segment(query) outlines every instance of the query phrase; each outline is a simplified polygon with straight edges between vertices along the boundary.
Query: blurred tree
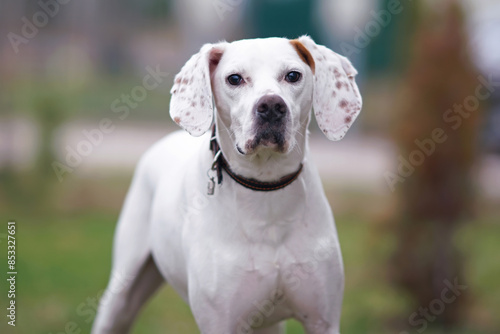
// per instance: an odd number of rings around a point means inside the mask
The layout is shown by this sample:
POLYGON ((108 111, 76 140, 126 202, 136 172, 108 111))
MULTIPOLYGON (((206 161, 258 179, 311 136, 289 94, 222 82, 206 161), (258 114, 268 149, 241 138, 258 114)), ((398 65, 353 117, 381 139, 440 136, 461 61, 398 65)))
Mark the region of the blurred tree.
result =
MULTIPOLYGON (((405 78, 400 102, 396 111, 398 115, 395 138, 400 148, 400 161, 405 160, 399 167, 406 175, 398 183, 399 214, 397 220, 398 245, 392 263, 391 278, 409 294, 415 303, 417 316, 403 319, 412 326, 439 326, 446 330, 458 324, 466 310, 467 298, 462 294, 451 302, 444 301, 442 293, 451 284, 464 284, 461 259, 453 243, 453 237, 458 225, 470 214, 473 202, 471 171, 476 155, 476 146, 480 113, 479 104, 470 106, 477 88, 480 83, 468 54, 462 11, 456 1, 443 1, 438 5, 433 3, 433 11, 425 7, 420 8, 412 58, 405 78), (457 110, 465 104, 471 110, 461 114, 457 110)), ((445 298, 450 298, 454 295, 450 293, 445 298)))
POLYGON ((64 111, 61 98, 55 93, 48 95, 44 95, 35 99, 34 106, 40 131, 37 152, 38 152, 36 162, 32 169, 25 171, 17 171, 15 164, 8 164, 0 169, 0 191, 12 210, 16 212, 29 208, 32 211, 38 212, 50 210, 53 203, 48 200, 53 197, 49 195, 57 181, 52 166, 52 162, 56 160, 53 142, 53 136, 56 129, 62 123, 64 111))
POLYGON ((50 191, 50 186, 55 182, 52 164, 56 159, 53 139, 55 130, 61 125, 64 113, 61 100, 57 98, 57 95, 42 96, 36 103, 35 107, 37 112, 38 119, 41 132, 40 134, 39 151, 36 163, 36 171, 38 182, 37 190, 34 194, 40 204, 45 204, 46 193, 50 191))

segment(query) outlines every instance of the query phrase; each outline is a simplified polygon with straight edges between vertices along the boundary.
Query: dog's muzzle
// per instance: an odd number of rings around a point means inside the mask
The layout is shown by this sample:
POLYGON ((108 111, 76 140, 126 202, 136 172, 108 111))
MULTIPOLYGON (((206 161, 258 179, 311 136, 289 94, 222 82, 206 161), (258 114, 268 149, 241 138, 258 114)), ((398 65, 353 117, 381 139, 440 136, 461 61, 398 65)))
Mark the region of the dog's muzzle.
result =
POLYGON ((254 110, 255 119, 254 124, 254 138, 248 141, 245 146, 247 152, 253 152, 259 146, 271 147, 281 152, 285 151, 286 142, 285 137, 286 121, 289 116, 289 110, 284 100, 279 95, 267 95, 260 98, 255 105, 254 110))

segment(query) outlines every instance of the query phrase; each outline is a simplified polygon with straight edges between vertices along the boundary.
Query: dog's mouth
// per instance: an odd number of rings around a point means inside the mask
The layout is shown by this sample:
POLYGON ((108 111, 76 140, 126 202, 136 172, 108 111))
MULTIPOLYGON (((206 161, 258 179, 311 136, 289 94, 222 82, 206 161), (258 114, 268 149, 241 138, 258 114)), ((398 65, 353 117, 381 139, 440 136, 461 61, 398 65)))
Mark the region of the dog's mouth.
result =
POLYGON ((266 127, 257 132, 253 138, 249 139, 245 142, 244 147, 236 146, 238 152, 243 155, 254 154, 261 150, 270 150, 279 153, 285 153, 289 147, 288 142, 285 137, 285 131, 281 129, 273 129, 273 127, 266 127))
POLYGON ((252 154, 265 150, 271 152, 286 153, 289 147, 287 137, 287 127, 290 120, 290 112, 288 106, 285 101, 281 96, 274 94, 266 94, 259 98, 256 102, 251 112, 253 117, 251 130, 245 141, 236 146, 237 151, 241 154, 245 155, 252 154))

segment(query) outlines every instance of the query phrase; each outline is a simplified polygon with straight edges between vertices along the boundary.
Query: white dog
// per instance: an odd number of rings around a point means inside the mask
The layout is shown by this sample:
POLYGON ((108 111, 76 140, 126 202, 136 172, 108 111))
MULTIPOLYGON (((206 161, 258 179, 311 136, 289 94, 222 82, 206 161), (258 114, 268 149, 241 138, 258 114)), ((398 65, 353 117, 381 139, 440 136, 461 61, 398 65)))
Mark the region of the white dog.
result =
POLYGON ((139 309, 163 282, 167 282, 189 303, 201 334, 226 334, 245 333, 268 334, 284 332, 284 319, 294 318, 301 322, 307 333, 338 334, 344 281, 341 254, 334 220, 317 171, 308 154, 308 127, 312 107, 321 130, 331 140, 340 140, 361 111, 362 100, 354 78, 357 72, 347 59, 304 36, 295 40, 280 38, 258 39, 205 45, 188 61, 175 78, 169 112, 175 122, 192 135, 181 132, 169 135, 151 148, 139 163, 117 227, 114 244, 112 275, 93 327, 93 333, 128 333, 139 309))

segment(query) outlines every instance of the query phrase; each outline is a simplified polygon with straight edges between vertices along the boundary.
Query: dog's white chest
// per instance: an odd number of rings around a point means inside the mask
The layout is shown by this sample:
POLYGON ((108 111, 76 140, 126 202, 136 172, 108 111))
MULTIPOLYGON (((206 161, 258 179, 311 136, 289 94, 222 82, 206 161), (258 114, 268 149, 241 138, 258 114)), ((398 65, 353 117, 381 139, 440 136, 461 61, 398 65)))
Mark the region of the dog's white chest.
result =
POLYGON ((167 280, 191 305, 218 305, 221 309, 231 305, 235 318, 246 317, 258 308, 261 302, 273 308, 273 313, 265 317, 265 321, 270 323, 289 317, 298 312, 305 312, 316 303, 303 303, 296 299, 296 295, 314 296, 318 286, 317 277, 341 276, 342 271, 336 233, 331 215, 321 192, 316 190, 306 195, 306 191, 319 186, 306 167, 304 175, 284 191, 257 193, 243 188, 226 177, 214 196, 207 196, 198 185, 205 175, 199 173, 200 179, 192 178, 193 184, 183 185, 179 189, 172 188, 173 180, 165 179, 156 197, 161 198, 152 218, 152 228, 153 254, 160 270, 167 280), (171 192, 180 193, 181 198, 192 199, 183 205, 179 205, 179 198, 172 199, 171 192))

